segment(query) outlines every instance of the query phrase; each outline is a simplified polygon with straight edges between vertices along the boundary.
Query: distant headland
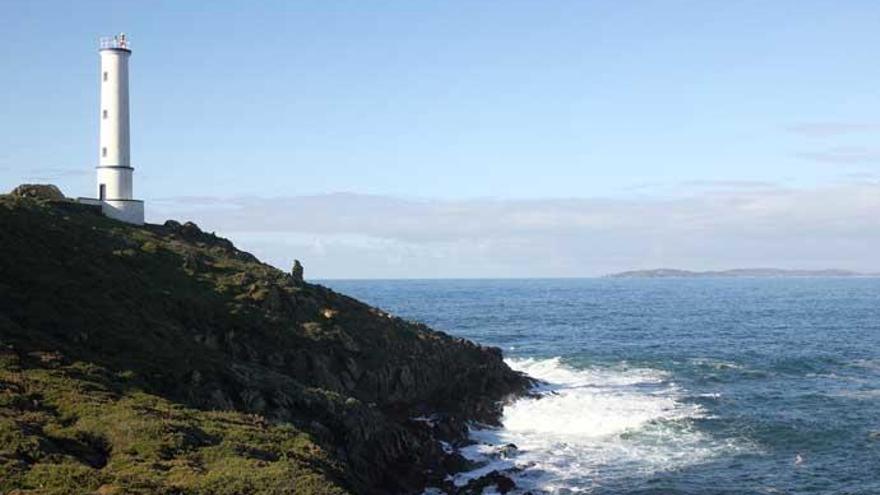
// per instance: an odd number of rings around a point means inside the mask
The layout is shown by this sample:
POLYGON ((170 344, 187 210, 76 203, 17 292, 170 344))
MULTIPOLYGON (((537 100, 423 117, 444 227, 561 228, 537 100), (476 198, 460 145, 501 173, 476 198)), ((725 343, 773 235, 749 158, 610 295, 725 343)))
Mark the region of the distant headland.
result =
POLYGON ((771 268, 746 268, 709 271, 694 271, 678 269, 658 268, 660 269, 634 270, 605 275, 606 278, 706 278, 723 277, 727 278, 742 277, 781 278, 812 277, 867 277, 880 276, 876 273, 865 273, 839 269, 805 270, 798 270, 771 268))

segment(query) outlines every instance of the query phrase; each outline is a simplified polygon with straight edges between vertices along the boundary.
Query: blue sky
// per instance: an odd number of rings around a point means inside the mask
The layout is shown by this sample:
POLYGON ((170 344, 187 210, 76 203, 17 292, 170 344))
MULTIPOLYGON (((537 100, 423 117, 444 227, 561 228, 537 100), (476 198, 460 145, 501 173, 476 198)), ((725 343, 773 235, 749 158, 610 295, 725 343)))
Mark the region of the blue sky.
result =
MULTIPOLYGON (((804 238, 775 239, 779 250, 756 247, 716 222, 703 223, 693 236, 732 237, 724 246, 685 246, 675 239, 618 237, 576 221, 560 222, 559 202, 577 203, 580 213, 595 219, 597 202, 613 204, 610 226, 627 224, 627 204, 662 212, 677 201, 778 204, 780 195, 848 207, 826 222, 861 226, 862 236, 879 232, 852 219, 880 213, 873 199, 880 165, 880 63, 880 3, 867 1, 536 1, 94 2, 5 1, 0 4, 0 179, 6 190, 26 181, 54 182, 71 196, 91 194, 97 150, 98 36, 127 31, 132 41, 132 150, 137 195, 146 200, 148 221, 190 217, 282 266, 298 255, 320 276, 537 276, 586 275, 654 264, 716 269, 742 263, 880 269, 860 248, 874 238, 845 237, 834 229, 813 233, 814 252, 797 254, 804 238), (229 220, 228 210, 274 201, 293 211, 315 201, 345 217, 409 221, 427 231, 442 231, 459 217, 419 216, 425 205, 486 219, 472 230, 489 232, 503 215, 526 208, 535 217, 498 237, 451 230, 443 240, 364 228, 368 220, 338 226, 335 232, 300 218, 258 227, 229 220), (576 255, 589 245, 609 246, 586 261, 576 255), (624 257, 622 243, 647 246, 624 257), (541 221, 561 227, 561 231, 533 227, 541 221), (371 212, 376 203, 396 205, 371 212), (546 266, 533 260, 555 259, 546 266)), ((775 220, 783 232, 791 215, 823 210, 796 201, 775 220)), ((743 217, 742 222, 767 222, 766 218, 743 217)))

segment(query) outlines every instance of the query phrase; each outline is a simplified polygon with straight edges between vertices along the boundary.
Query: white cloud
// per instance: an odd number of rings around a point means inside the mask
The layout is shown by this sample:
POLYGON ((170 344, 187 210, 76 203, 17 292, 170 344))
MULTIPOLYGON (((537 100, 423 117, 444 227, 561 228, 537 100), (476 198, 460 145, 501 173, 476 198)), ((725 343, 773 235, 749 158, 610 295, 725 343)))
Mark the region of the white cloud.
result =
POLYGON ((812 138, 823 138, 834 137, 846 134, 862 132, 880 131, 880 124, 860 122, 806 122, 792 125, 787 128, 790 132, 812 138))
POLYGON ((609 199, 595 198, 528 200, 418 200, 354 194, 339 194, 276 198, 170 198, 152 205, 152 212, 180 219, 193 219, 205 229, 216 231, 279 267, 287 268, 295 257, 302 260, 312 277, 470 277, 589 276, 625 269, 667 266, 697 269, 712 269, 751 266, 776 266, 786 268, 844 268, 875 271, 880 267, 875 252, 880 240, 880 184, 863 182, 806 190, 772 187, 768 184, 738 184, 733 187, 697 188, 697 193, 670 199, 609 199))
POLYGON ((863 147, 849 147, 837 147, 821 151, 803 152, 797 154, 800 158, 821 162, 839 164, 873 164, 880 163, 880 149, 863 147))

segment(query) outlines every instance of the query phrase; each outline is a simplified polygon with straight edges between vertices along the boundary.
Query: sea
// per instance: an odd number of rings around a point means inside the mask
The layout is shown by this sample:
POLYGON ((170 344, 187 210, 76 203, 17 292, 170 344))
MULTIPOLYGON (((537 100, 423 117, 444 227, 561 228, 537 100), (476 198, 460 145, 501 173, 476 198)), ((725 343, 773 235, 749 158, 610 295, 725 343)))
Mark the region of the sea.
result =
POLYGON ((599 278, 536 280, 332 280, 323 284, 407 319, 420 321, 447 333, 501 348, 509 365, 542 381, 536 388, 539 398, 523 398, 505 406, 502 428, 472 427, 473 444, 462 452, 481 466, 452 479, 458 486, 493 470, 507 471, 518 486, 513 493, 590 494, 880 494, 880 278, 795 278, 627 279, 599 278))

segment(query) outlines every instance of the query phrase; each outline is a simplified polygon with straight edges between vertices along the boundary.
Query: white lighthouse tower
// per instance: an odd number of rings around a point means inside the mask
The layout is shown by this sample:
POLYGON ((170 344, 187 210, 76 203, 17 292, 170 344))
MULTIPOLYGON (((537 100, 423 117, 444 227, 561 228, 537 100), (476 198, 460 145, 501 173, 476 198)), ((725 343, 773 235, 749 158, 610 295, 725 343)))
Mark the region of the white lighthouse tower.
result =
POLYGON ((129 82, 128 64, 131 53, 130 43, 124 33, 110 38, 101 38, 100 43, 100 122, 99 159, 97 169, 97 198, 106 216, 137 225, 144 224, 144 205, 142 201, 133 199, 133 170, 130 159, 129 82))

